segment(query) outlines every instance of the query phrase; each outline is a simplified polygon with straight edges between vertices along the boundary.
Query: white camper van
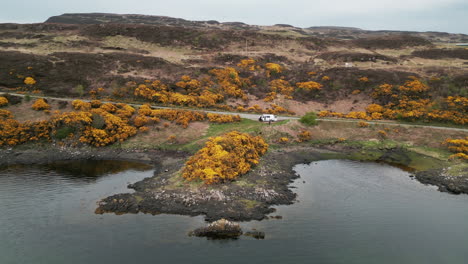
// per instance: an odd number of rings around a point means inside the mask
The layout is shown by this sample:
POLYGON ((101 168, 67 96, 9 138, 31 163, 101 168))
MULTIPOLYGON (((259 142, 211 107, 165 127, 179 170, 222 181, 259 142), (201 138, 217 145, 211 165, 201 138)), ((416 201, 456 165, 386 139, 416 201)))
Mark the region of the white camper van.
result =
POLYGON ((273 122, 277 121, 277 116, 276 116, 272 114, 264 114, 259 117, 259 121, 264 122, 273 122))

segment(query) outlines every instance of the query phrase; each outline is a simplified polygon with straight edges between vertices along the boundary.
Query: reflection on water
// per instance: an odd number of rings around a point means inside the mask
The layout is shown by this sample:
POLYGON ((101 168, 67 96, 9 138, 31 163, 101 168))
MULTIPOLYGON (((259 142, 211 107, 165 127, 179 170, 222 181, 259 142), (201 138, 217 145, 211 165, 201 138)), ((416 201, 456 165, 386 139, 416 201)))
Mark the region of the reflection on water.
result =
POLYGON ((266 232, 266 240, 256 240, 246 237, 233 241, 216 241, 186 236, 189 231, 204 224, 202 217, 132 214, 118 216, 111 214, 97 215, 93 213, 99 199, 116 193, 131 192, 126 185, 153 175, 153 171, 139 165, 117 164, 120 162, 63 163, 59 165, 36 167, 10 167, 0 171, 0 263, 135 263, 236 263, 246 261, 253 263, 466 263, 468 259, 468 220, 468 195, 456 196, 437 192, 434 187, 425 186, 409 178, 408 173, 397 168, 382 164, 334 160, 328 160, 305 165, 298 165, 295 169, 302 177, 292 184, 298 194, 298 202, 289 206, 278 206, 275 215, 283 215, 283 220, 254 221, 242 224, 245 231, 254 228, 266 232), (100 165, 106 168, 86 168, 100 165))
POLYGON ((77 161, 64 161, 51 163, 45 166, 49 169, 58 172, 74 176, 75 177, 84 177, 88 178, 99 177, 108 174, 114 174, 122 172, 129 170, 141 171, 145 171, 149 170, 153 167, 146 164, 134 162, 124 161, 100 160, 79 160, 77 161))

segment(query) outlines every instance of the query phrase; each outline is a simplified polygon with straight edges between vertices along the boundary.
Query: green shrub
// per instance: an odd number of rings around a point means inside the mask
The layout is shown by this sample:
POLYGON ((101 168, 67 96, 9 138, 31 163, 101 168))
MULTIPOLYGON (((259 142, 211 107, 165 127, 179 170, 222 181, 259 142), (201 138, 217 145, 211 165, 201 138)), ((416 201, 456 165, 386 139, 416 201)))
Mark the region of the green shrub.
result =
POLYGON ((316 119, 317 119, 317 116, 315 112, 309 112, 307 113, 299 119, 299 123, 300 122, 305 125, 310 126, 317 125, 318 123, 316 119))
POLYGON ((81 97, 83 96, 85 91, 83 90, 85 90, 84 86, 80 84, 81 85, 77 85, 74 89, 75 93, 76 93, 81 97))
POLYGON ((104 117, 101 116, 101 115, 94 113, 92 115, 92 121, 93 119, 91 126, 97 129, 103 129, 105 127, 106 123, 104 117))
POLYGON ((55 134, 55 138, 60 140, 64 139, 71 134, 75 132, 75 129, 71 127, 66 126, 58 129, 57 130, 55 134))

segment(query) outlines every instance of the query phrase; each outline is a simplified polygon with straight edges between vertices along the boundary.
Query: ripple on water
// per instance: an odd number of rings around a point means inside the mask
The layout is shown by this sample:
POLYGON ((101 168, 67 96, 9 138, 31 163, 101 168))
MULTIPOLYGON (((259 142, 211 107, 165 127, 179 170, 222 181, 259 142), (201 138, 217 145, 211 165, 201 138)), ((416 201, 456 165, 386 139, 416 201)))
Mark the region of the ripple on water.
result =
MULTIPOLYGON (((98 200, 113 194, 128 191, 126 182, 134 182, 153 175, 152 171, 120 165, 109 172, 100 168, 92 168, 69 171, 66 165, 43 167, 23 167, 9 168, 0 172, 0 263, 118 263, 127 262, 152 263, 156 261, 178 263, 237 263, 241 261, 279 263, 466 263, 468 256, 466 249, 468 242, 468 195, 457 196, 438 192, 432 187, 423 185, 409 177, 409 173, 397 168, 383 164, 336 160, 328 160, 294 167, 301 177, 292 184, 298 194, 298 202, 288 206, 277 206, 277 211, 272 215, 282 215, 283 219, 241 223, 245 231, 254 228, 266 232, 266 239, 259 241, 243 237, 236 241, 213 241, 197 238, 187 237, 187 232, 203 224, 203 218, 169 215, 97 215, 93 213, 98 200)), ((99 163, 81 164, 77 166, 99 166, 99 163)), ((101 163, 108 167, 113 163, 101 163)))

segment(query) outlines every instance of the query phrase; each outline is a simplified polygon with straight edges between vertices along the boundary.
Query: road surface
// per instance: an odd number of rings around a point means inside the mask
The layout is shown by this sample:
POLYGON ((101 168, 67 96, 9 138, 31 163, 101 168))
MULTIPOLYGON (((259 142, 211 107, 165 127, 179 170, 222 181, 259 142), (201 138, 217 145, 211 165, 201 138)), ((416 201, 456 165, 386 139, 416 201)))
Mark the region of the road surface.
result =
MULTIPOLYGON (((468 128, 461 128, 445 127, 426 125, 422 125, 404 124, 392 121, 366 121, 367 123, 372 124, 377 124, 390 126, 411 127, 416 127, 436 129, 452 131, 459 131, 468 133, 468 128)), ((253 120, 258 120, 260 114, 239 113, 235 112, 216 111, 199 109, 183 108, 160 106, 150 105, 153 109, 179 109, 221 114, 232 115, 238 115, 242 118, 253 120)), ((33 95, 28 95, 32 98, 42 98, 50 100, 66 101, 70 102, 74 100, 81 100, 87 102, 92 101, 87 99, 69 98, 53 97, 49 96, 33 95)), ((347 119, 321 118, 316 119, 320 121, 333 122, 343 122, 356 123, 363 120, 347 119)), ((298 117, 284 116, 277 116, 278 121, 287 120, 298 120, 298 117)), ((16 96, 25 97, 26 95, 17 93, 13 93, 3 92, 16 96)), ((139 107, 144 104, 139 104, 125 103, 134 107, 139 107)), ((100 101, 103 103, 120 103, 115 101, 100 101)))

